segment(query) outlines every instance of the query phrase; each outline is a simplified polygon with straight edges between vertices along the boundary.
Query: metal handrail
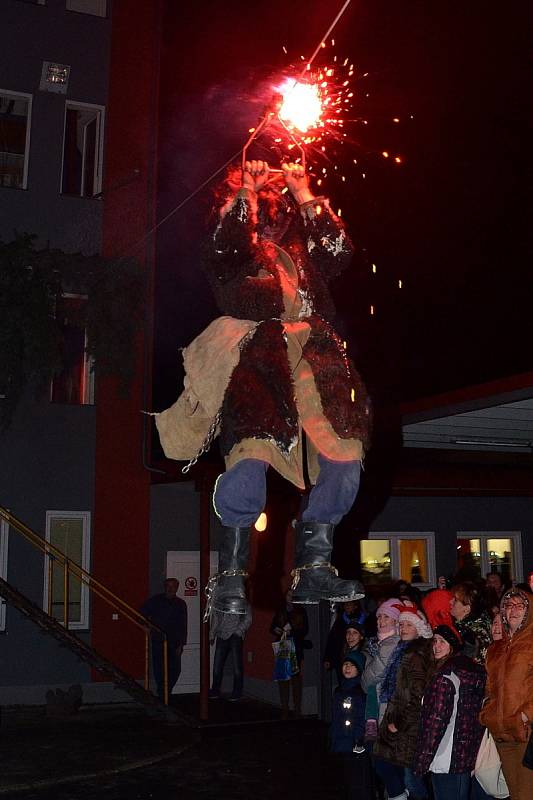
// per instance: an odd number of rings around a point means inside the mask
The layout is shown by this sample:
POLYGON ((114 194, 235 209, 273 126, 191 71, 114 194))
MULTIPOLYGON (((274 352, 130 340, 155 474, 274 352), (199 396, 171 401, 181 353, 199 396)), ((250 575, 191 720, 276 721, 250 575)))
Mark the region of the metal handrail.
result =
POLYGON ((52 600, 53 562, 56 561, 63 566, 63 579, 64 583, 63 600, 63 623, 68 629, 69 581, 69 576, 73 575, 91 591, 106 603, 143 631, 145 636, 145 673, 144 680, 145 690, 149 689, 149 633, 156 633, 162 637, 163 644, 164 686, 164 703, 168 705, 168 641, 166 633, 158 626, 113 592, 84 569, 70 559, 58 548, 43 538, 5 508, 0 505, 0 516, 8 523, 11 528, 19 533, 34 546, 41 551, 48 560, 48 615, 52 616, 52 600))

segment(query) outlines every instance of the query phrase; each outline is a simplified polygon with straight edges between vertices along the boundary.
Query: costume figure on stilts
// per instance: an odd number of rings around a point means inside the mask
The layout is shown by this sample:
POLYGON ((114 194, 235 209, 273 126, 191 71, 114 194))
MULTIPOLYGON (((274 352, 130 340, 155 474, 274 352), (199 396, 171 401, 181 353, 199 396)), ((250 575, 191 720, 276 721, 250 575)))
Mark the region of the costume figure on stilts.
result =
POLYGON ((221 206, 208 248, 206 266, 211 285, 222 314, 184 352, 185 390, 173 407, 155 417, 166 456, 194 460, 218 434, 227 468, 215 485, 213 504, 225 530, 219 554, 219 572, 208 584, 209 606, 220 612, 242 614, 246 611, 245 581, 248 564, 250 532, 266 502, 266 473, 269 465, 301 489, 305 489, 302 438, 305 431, 308 474, 313 485, 305 511, 296 526, 293 603, 317 604, 320 600, 345 601, 361 598, 365 592, 359 581, 339 579, 330 561, 335 528, 354 502, 359 486, 361 461, 369 438, 370 412, 367 394, 337 335, 326 319, 335 313, 327 284, 350 264, 353 248, 341 222, 332 212, 326 199, 312 195, 303 166, 284 163, 273 181, 266 162, 253 160, 230 172, 219 192, 221 206))

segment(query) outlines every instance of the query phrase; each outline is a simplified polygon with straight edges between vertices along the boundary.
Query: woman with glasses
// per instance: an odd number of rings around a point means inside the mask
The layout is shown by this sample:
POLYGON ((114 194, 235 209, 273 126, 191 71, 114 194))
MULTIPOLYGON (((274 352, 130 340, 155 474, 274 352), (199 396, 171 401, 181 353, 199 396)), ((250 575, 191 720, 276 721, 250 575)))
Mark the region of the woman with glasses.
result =
POLYGON ((533 718, 533 616, 531 595, 519 589, 512 589, 504 594, 501 604, 502 639, 494 642, 488 651, 486 666, 488 676, 486 702, 480 715, 480 720, 493 735, 501 759, 503 771, 513 800, 531 800, 533 796, 533 771, 523 766, 522 761, 531 730, 533 718))

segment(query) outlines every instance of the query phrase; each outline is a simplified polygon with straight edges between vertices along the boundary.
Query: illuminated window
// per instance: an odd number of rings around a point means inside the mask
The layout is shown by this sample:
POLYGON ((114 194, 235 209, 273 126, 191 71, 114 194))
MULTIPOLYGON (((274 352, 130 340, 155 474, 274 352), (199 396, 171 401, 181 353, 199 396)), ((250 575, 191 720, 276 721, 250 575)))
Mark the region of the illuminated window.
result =
POLYGON ((362 579, 364 583, 370 584, 389 583, 396 580, 402 579, 421 588, 428 588, 435 585, 434 533, 430 532, 370 532, 367 540, 361 541, 361 557, 362 579))
POLYGON ((457 576, 462 580, 477 580, 484 577, 489 571, 496 571, 502 574, 504 582, 509 583, 514 580, 520 583, 523 579, 521 536, 520 532, 457 532, 457 576))
POLYGON ((9 92, 0 90, 0 187, 23 189, 27 189, 27 178, 29 151, 31 108, 32 100, 31 95, 9 92))
POLYGON ((101 191, 102 164, 103 158, 103 123, 104 109, 99 106, 78 104, 67 101, 66 106, 64 136, 61 193, 86 197, 92 197, 101 191))
MULTIPOLYGON (((89 570, 90 552, 90 512, 46 511, 46 540, 57 548, 73 562, 85 569, 89 570)), ((68 610, 69 628, 78 629, 88 629, 89 617, 89 607, 88 586, 71 574, 68 581, 68 610)), ((51 607, 52 615, 61 622, 64 617, 64 569, 62 564, 52 561, 52 580, 51 607)), ((48 569, 48 559, 45 559, 45 574, 44 609, 48 611, 50 573, 48 569)))
MULTIPOLYGON (((8 546, 8 535, 9 527, 7 522, 3 519, 0 522, 0 577, 7 581, 8 546)), ((5 631, 6 623, 6 602, 0 595, 0 631, 5 631)))
POLYGON ((104 17, 106 16, 106 0, 66 0, 66 9, 70 11, 75 11, 81 13, 104 17))
POLYGON ((89 405, 94 403, 94 374, 92 368, 92 361, 87 354, 86 349, 87 344, 85 328, 83 324, 83 312, 86 301, 85 296, 65 294, 58 301, 56 312, 57 323, 61 331, 62 353, 62 370, 52 379, 50 398, 51 402, 80 405, 89 405))

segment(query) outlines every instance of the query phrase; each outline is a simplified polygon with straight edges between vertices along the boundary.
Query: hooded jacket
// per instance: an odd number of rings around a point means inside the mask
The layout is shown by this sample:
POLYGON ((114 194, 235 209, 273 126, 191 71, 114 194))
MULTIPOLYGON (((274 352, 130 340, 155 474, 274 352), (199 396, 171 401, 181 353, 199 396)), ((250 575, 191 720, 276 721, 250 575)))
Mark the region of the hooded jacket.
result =
POLYGON ((496 741, 526 742, 528 734, 528 727, 521 718, 522 711, 529 721, 533 721, 533 616, 531 596, 520 590, 513 589, 503 595, 500 606, 502 619, 503 639, 495 642, 488 649, 486 667, 488 675, 486 701, 480 716, 481 722, 490 730, 496 741), (505 604, 512 597, 520 598, 526 605, 526 611, 522 623, 512 636, 508 625, 505 604))
POLYGON ((484 695, 486 676, 483 667, 464 655, 460 654, 447 659, 437 671, 424 693, 418 739, 413 765, 415 774, 424 774, 430 771, 458 774, 470 772, 474 769, 476 759, 483 731, 478 719, 484 695), (447 740, 449 743, 448 758, 442 753, 447 740), (434 763, 436 756, 441 759, 438 766, 434 763), (447 762, 443 767, 443 761, 447 762))
POLYGON ((350 679, 343 678, 340 685, 334 692, 332 711, 332 720, 330 728, 330 751, 336 753, 352 753, 354 746, 363 741, 365 725, 365 696, 361 688, 361 682, 360 675, 350 679))

